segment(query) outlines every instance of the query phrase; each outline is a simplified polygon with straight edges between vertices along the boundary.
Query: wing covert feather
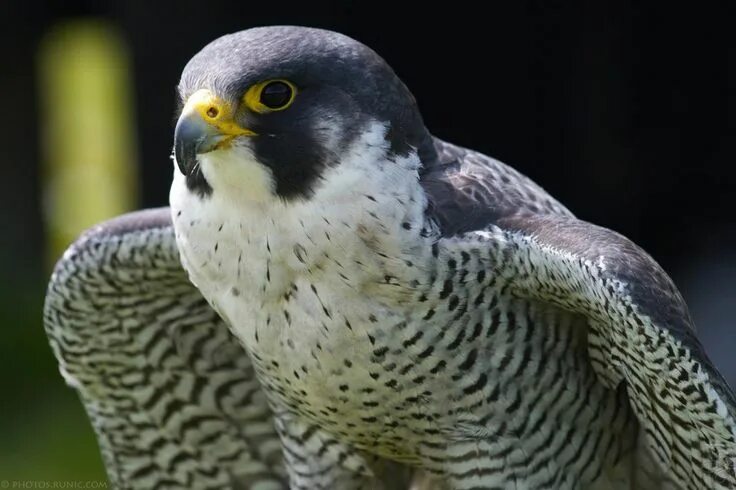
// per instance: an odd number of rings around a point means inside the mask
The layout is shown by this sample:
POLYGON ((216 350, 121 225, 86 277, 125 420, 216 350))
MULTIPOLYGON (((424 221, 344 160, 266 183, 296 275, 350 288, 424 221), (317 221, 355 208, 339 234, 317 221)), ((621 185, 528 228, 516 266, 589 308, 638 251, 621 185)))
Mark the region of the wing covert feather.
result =
POLYGON ((688 489, 717 489, 736 488, 736 405, 731 389, 709 360, 697 338, 684 300, 668 276, 652 258, 626 238, 612 231, 578 220, 537 186, 510 168, 488 157, 438 141, 437 148, 442 160, 424 173, 432 178, 423 183, 430 196, 430 209, 443 234, 442 242, 451 247, 453 243, 485 250, 489 267, 506 285, 512 294, 549 303, 588 319, 588 357, 601 381, 612 389, 625 382, 631 404, 643 430, 644 443, 667 478, 688 489))
POLYGON ((167 207, 129 214, 92 228, 77 240, 58 263, 49 284, 44 312, 45 328, 65 380, 78 392, 93 425, 111 483, 119 489, 160 488, 230 488, 277 489, 286 488, 279 441, 272 416, 245 351, 189 281, 180 264, 167 207))

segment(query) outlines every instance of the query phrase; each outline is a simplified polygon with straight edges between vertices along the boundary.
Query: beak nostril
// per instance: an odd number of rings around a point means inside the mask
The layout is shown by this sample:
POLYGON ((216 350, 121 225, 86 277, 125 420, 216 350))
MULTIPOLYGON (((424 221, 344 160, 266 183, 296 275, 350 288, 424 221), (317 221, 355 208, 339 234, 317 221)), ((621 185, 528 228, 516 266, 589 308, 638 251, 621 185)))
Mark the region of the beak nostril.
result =
POLYGON ((219 114, 219 110, 215 107, 214 106, 210 106, 207 110, 206 113, 208 117, 212 118, 216 118, 218 115, 219 114))

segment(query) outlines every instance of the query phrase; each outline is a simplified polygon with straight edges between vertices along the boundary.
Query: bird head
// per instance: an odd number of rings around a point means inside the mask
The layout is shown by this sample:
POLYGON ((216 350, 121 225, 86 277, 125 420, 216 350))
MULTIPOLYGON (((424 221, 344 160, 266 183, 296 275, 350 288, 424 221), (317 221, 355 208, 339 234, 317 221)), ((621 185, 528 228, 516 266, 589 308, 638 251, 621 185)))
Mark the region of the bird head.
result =
POLYGON ((434 149, 413 97, 386 62, 366 46, 344 35, 319 29, 286 26, 255 28, 224 36, 210 43, 191 59, 184 69, 178 89, 182 106, 175 130, 174 157, 179 170, 185 177, 188 188, 204 199, 220 187, 229 187, 255 198, 269 196, 284 199, 309 198, 327 170, 343 164, 347 154, 359 153, 369 148, 355 148, 356 144, 376 146, 376 141, 362 137, 378 128, 386 156, 405 155, 415 151, 432 153, 434 149))

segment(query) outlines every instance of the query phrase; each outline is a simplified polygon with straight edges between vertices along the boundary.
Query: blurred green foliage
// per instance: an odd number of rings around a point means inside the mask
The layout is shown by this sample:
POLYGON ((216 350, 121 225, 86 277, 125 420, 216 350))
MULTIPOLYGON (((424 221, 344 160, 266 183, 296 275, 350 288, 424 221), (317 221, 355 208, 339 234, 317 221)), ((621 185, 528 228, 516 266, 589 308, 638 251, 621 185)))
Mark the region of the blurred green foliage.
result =
POLYGON ((64 385, 45 335, 41 317, 44 282, 40 279, 36 283, 17 286, 11 289, 0 289, 0 298, 4 298, 4 307, 0 308, 0 324, 3 330, 3 340, 0 344, 0 385, 4 388, 0 404, 0 480, 103 480, 105 476, 94 434, 75 392, 64 385))
MULTIPOLYGON (((45 246, 47 257, 38 257, 38 263, 47 263, 50 256, 54 261, 80 232, 91 225, 134 208, 137 200, 136 152, 132 116, 132 88, 127 47, 114 26, 101 20, 65 21, 51 28, 37 48, 37 85, 40 104, 39 128, 42 134, 43 176, 41 201, 45 217, 45 246)), ((25 284, 13 284, 0 291, 0 471, 0 481, 31 480, 59 481, 104 480, 105 475, 94 433, 75 391, 65 386, 43 329, 42 312, 45 287, 48 278, 30 276, 25 284)), ((37 275, 32 271, 23 271, 28 275, 37 275)))

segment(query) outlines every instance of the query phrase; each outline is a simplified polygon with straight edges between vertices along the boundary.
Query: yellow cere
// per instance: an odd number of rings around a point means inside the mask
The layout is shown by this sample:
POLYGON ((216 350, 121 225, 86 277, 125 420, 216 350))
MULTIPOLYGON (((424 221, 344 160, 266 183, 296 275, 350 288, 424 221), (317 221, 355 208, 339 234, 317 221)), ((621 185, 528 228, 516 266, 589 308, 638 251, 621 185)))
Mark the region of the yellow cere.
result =
POLYGON ((295 85, 289 81, 284 79, 271 79, 255 84, 248 89, 243 97, 243 100, 248 109, 258 113, 266 113, 284 110, 288 108, 293 102, 297 93, 297 89, 295 85), (265 105, 261 101, 261 93, 266 86, 275 82, 280 82, 288 85, 291 89, 291 96, 287 103, 280 107, 276 108, 271 108, 265 105))
POLYGON ((257 133, 247 128, 243 128, 234 121, 235 108, 227 102, 205 89, 200 89, 189 97, 182 113, 186 113, 190 111, 198 113, 202 120, 215 127, 218 131, 224 135, 235 136, 253 136, 257 133))

